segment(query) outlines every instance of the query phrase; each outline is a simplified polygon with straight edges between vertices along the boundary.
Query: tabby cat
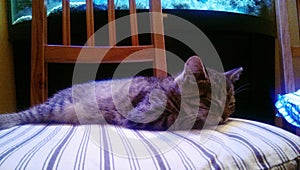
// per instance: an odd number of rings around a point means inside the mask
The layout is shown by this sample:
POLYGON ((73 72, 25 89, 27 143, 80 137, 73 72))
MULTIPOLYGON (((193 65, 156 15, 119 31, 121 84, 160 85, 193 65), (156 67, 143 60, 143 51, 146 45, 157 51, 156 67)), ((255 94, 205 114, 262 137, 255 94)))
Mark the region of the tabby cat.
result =
POLYGON ((49 124, 49 123, 72 124, 76 125, 81 124, 101 124, 106 123, 125 127, 133 129, 154 130, 176 130, 194 128, 202 128, 206 124, 214 124, 210 121, 215 121, 217 124, 225 122, 230 115, 234 112, 235 106, 234 88, 233 83, 238 80, 243 68, 237 68, 224 73, 220 73, 211 69, 205 68, 200 58, 194 55, 188 59, 181 74, 174 78, 171 76, 165 78, 149 77, 136 77, 129 79, 125 79, 101 81, 95 81, 83 84, 74 85, 70 88, 60 91, 44 103, 21 112, 9 114, 0 114, 0 129, 6 129, 18 125, 36 123, 49 124), (211 115, 210 119, 207 118, 211 115))

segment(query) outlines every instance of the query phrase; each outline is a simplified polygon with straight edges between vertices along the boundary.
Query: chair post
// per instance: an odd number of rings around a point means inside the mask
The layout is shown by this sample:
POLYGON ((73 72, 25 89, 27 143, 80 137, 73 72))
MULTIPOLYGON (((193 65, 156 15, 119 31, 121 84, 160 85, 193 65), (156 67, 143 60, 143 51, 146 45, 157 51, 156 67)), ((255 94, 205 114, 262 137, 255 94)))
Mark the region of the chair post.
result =
POLYGON ((62 30, 63 30, 62 32, 63 36, 62 41, 63 39, 63 45, 71 45, 71 41, 70 24, 70 0, 63 0, 62 3, 62 30))
POLYGON ((133 46, 137 46, 139 45, 138 32, 137 16, 136 13, 136 1, 134 0, 129 0, 129 4, 130 16, 130 20, 131 34, 131 38, 132 44, 133 46))
POLYGON ((86 22, 87 36, 88 42, 87 40, 87 45, 90 46, 94 46, 95 44, 95 40, 93 35, 94 33, 94 16, 93 5, 93 1, 91 0, 86 0, 86 22))
POLYGON ((161 0, 150 0, 149 5, 150 3, 150 10, 151 14, 150 16, 151 24, 152 38, 152 42, 155 48, 154 75, 158 77, 163 77, 167 76, 166 55, 165 51, 164 32, 163 17, 162 13, 161 0))
POLYGON ((46 8, 44 2, 44 1, 37 0, 39 1, 32 1, 32 15, 31 50, 31 86, 30 90, 31 104, 32 106, 40 103, 46 100, 47 96, 47 80, 46 75, 47 77, 46 66, 44 56, 44 45, 46 44, 47 40, 47 27, 46 8))
POLYGON ((112 46, 116 46, 116 30, 115 15, 115 11, 114 0, 109 0, 107 1, 108 5, 108 27, 109 41, 109 45, 112 46))
POLYGON ((287 93, 294 92, 295 90, 295 84, 293 71, 292 56, 290 37, 289 24, 288 17, 287 4, 287 0, 277 0, 275 1, 276 13, 277 22, 278 34, 278 38, 280 46, 280 72, 283 84, 282 92, 287 93))

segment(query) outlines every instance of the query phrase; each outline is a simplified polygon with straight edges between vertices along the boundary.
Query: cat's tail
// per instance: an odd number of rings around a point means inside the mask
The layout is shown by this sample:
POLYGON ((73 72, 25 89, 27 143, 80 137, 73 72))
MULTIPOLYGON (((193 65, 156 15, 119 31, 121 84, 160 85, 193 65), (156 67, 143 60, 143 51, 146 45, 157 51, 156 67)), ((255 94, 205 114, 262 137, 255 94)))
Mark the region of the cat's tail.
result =
POLYGON ((42 105, 38 105, 40 106, 33 107, 30 109, 23 111, 15 113, 4 114, 0 114, 0 130, 2 129, 6 129, 15 126, 25 124, 36 123, 40 123, 44 121, 47 116, 49 112, 49 110, 45 109, 42 105), (41 111, 42 109, 42 113, 41 111), (44 108, 41 108, 42 107, 44 108))

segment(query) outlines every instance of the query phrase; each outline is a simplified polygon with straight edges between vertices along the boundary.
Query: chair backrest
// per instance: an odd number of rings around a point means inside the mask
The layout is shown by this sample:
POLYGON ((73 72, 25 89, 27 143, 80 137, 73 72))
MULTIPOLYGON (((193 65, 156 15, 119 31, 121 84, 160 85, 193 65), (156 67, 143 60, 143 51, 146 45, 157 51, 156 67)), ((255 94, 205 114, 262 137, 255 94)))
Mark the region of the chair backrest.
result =
MULTIPOLYGON (((300 59, 300 54, 299 37, 300 27, 299 23, 300 19, 300 0, 275 0, 276 13, 277 23, 278 37, 280 54, 279 57, 279 74, 277 75, 280 82, 281 90, 280 88, 280 93, 284 94, 288 93, 295 92, 296 88, 296 84, 295 77, 297 74, 296 70, 300 68, 297 66, 296 61, 300 59), (291 25, 291 21, 292 18, 298 23, 291 25), (292 17, 291 14, 295 14, 292 17), (298 46, 297 44, 296 40, 298 42, 298 46)), ((296 133, 296 134, 300 135, 300 129, 293 127, 288 123, 278 114, 277 114, 275 118, 275 125, 281 127, 285 129, 293 129, 296 133)))
POLYGON ((297 37, 299 42, 299 37, 300 27, 299 23, 300 15, 300 1, 298 0, 288 1, 290 0, 276 0, 275 3, 276 11, 277 25, 279 45, 280 54, 279 65, 280 76, 279 78, 281 82, 281 93, 287 93, 294 92, 296 83, 295 78, 295 60, 300 57, 300 46, 293 42, 291 38, 297 37), (296 19, 298 24, 296 27, 292 27, 290 21, 291 16, 289 11, 292 10, 288 8, 292 6, 296 8, 296 19), (297 30, 293 32, 292 29, 297 29, 297 30), (292 3, 296 5, 289 4, 287 3, 292 3))
POLYGON ((149 0, 149 8, 152 45, 139 45, 138 30, 136 4, 135 0, 129 0, 131 38, 132 44, 131 46, 116 46, 116 34, 115 13, 114 0, 107 0, 108 25, 109 45, 107 46, 95 46, 94 31, 94 17, 93 0, 86 0, 86 32, 88 40, 87 41, 86 46, 75 46, 71 45, 70 20, 70 0, 62 0, 62 44, 58 45, 48 44, 47 39, 47 24, 46 5, 43 0, 32 1, 32 35, 31 39, 32 43, 31 56, 31 105, 36 105, 46 100, 48 96, 47 79, 47 63, 73 63, 77 62, 88 63, 100 63, 99 56, 101 56, 101 63, 139 62, 152 61, 153 63, 154 76, 162 77, 167 75, 166 56, 164 51, 165 47, 162 11, 160 0, 149 0), (131 57, 127 58, 130 54, 147 49, 155 49, 142 54, 137 57, 131 57), (84 49, 86 55, 79 53, 84 49), (77 57, 81 54, 80 58, 77 57))

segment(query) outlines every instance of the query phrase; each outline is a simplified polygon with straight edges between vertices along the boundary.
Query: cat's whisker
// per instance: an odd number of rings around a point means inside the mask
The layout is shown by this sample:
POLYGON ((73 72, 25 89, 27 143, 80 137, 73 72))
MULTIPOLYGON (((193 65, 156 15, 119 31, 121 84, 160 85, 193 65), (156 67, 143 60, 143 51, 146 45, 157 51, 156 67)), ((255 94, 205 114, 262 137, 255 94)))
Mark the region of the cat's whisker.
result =
POLYGON ((243 87, 245 88, 240 88, 234 92, 236 92, 236 94, 237 94, 244 91, 248 89, 248 87, 243 87))
POLYGON ((245 83, 247 84, 244 84, 236 88, 236 90, 238 90, 242 88, 249 87, 250 83, 245 83))
POLYGON ((247 90, 248 90, 248 89, 250 85, 248 82, 247 84, 245 84, 239 87, 235 90, 235 94, 238 95, 247 90))
POLYGON ((239 95, 244 92, 248 90, 248 88, 242 88, 244 89, 240 89, 238 92, 237 90, 235 95, 239 95))

